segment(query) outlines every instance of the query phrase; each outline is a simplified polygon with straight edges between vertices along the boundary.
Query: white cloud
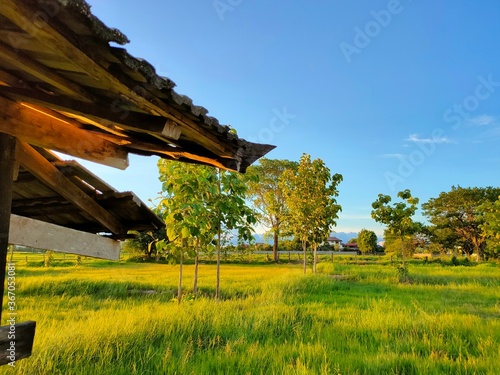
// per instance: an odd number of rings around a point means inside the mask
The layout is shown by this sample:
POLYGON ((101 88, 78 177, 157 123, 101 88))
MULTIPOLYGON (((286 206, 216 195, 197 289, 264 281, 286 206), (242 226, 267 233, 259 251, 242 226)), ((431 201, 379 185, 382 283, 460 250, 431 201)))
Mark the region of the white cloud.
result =
POLYGON ((415 133, 416 134, 411 134, 406 140, 410 142, 419 143, 432 143, 436 144, 445 143, 452 143, 452 141, 447 137, 443 136, 443 137, 423 138, 419 137, 419 135, 415 133))
POLYGON ((478 116, 471 118, 467 120, 467 124, 468 124, 472 126, 483 126, 495 124, 498 120, 493 116, 483 114, 483 115, 478 116))
POLYGON ((379 155, 379 157, 384 158, 394 158, 401 159, 405 157, 405 155, 397 153, 391 153, 393 154, 388 153, 390 154, 385 154, 379 155))

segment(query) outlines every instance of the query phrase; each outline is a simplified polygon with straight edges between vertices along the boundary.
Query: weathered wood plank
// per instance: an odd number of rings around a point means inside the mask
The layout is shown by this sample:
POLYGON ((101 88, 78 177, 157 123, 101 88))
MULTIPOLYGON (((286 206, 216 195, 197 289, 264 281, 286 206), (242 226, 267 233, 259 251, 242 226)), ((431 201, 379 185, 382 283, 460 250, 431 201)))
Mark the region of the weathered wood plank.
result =
POLYGON ((36 325, 36 321, 28 321, 22 323, 5 326, 0 327, 0 365, 7 365, 14 366, 17 361, 31 356, 35 333, 36 325))
POLYGON ((31 75, 53 86, 70 95, 85 101, 91 102, 95 99, 80 86, 68 80, 53 70, 38 62, 32 59, 20 51, 15 51, 7 45, 1 42, 0 43, 0 56, 8 61, 13 65, 25 71, 31 75))
POLYGON ((111 260, 119 260, 120 248, 120 242, 115 240, 91 233, 83 232, 25 217, 15 215, 11 215, 9 242, 14 245, 26 246, 45 250, 49 250, 111 260))
POLYGON ((24 143, 20 143, 18 149, 19 149, 18 156, 19 161, 23 167, 56 192, 68 200, 93 217, 113 234, 125 234, 126 230, 121 224, 118 219, 103 208, 75 185, 66 177, 60 171, 28 144, 24 143))
POLYGON ((12 135, 25 142, 42 147, 51 149, 88 160, 122 169, 128 167, 128 155, 125 149, 115 144, 61 120, 19 103, 0 97, 0 132, 12 135))

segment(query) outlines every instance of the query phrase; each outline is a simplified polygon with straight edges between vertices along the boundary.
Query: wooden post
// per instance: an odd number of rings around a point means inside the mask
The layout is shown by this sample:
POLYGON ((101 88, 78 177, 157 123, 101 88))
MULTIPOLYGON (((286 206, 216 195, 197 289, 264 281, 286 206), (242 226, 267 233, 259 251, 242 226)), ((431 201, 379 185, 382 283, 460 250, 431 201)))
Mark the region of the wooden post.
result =
MULTIPOLYGON (((5 273, 7 260, 8 244, 12 198, 13 179, 15 168, 15 161, 16 139, 6 134, 0 133, 0 302, 4 301, 3 300, 5 273)), ((2 303, 0 303, 0 321, 1 323, 2 303)))

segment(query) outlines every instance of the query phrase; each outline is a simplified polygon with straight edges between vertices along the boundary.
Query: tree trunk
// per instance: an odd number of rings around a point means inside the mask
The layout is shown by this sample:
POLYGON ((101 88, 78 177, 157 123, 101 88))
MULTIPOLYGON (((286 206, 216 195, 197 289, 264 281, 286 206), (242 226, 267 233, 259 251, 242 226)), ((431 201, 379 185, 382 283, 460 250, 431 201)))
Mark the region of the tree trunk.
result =
POLYGON ((313 273, 316 273, 317 259, 317 246, 314 247, 313 266, 313 273))
POLYGON ((405 239, 401 238, 401 247, 402 263, 403 267, 406 268, 405 260, 404 249, 405 251, 404 246, 405 248, 404 241, 404 240, 405 239))
POLYGON ((199 241, 198 239, 196 243, 195 254, 195 266, 194 273, 193 290, 193 294, 197 294, 198 273, 199 263, 199 241))
POLYGON ((307 266, 306 250, 307 244, 305 240, 302 241, 303 253, 303 268, 304 274, 306 274, 307 266))
POLYGON ((220 244, 221 242, 221 232, 220 221, 219 223, 217 237, 217 256, 216 277, 216 292, 215 297, 216 301, 219 301, 220 285, 220 268, 221 248, 220 244))
MULTIPOLYGON (((220 206, 218 209, 218 221, 217 244, 217 255, 216 278, 216 292, 215 297, 216 301, 219 301, 220 293, 220 268, 221 246, 221 217, 220 206)), ((218 190, 218 198, 221 199, 221 179, 219 167, 215 170, 217 171, 218 185, 217 184, 218 190)))
POLYGON ((279 262, 278 247, 278 235, 276 231, 273 234, 273 259, 275 263, 279 262))
POLYGON ((181 249, 180 258, 180 263, 179 274, 178 291, 177 300, 178 304, 180 304, 182 299, 182 281, 183 263, 183 248, 181 249))

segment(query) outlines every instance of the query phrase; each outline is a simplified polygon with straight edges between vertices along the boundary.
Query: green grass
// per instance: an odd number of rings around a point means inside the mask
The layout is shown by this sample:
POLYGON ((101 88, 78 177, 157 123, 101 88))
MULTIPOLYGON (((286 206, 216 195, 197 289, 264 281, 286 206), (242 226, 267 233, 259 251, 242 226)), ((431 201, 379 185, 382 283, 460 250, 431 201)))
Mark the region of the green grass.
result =
POLYGON ((200 265, 200 295, 195 298, 188 293, 192 285, 193 265, 185 266, 186 301, 179 306, 172 301, 176 291, 178 266, 163 264, 114 263, 85 260, 81 266, 35 267, 22 256, 17 261, 17 283, 18 321, 37 320, 37 329, 33 357, 16 362, 16 369, 0 368, 0 373, 39 374, 286 374, 498 374, 500 359, 500 272, 498 265, 486 263, 471 267, 455 267, 415 262, 409 264, 410 279, 409 283, 398 283, 395 268, 388 262, 376 258, 324 261, 317 266, 320 273, 303 275, 300 264, 231 264, 222 266, 222 302, 213 301, 215 285, 215 267, 211 264, 200 265))

